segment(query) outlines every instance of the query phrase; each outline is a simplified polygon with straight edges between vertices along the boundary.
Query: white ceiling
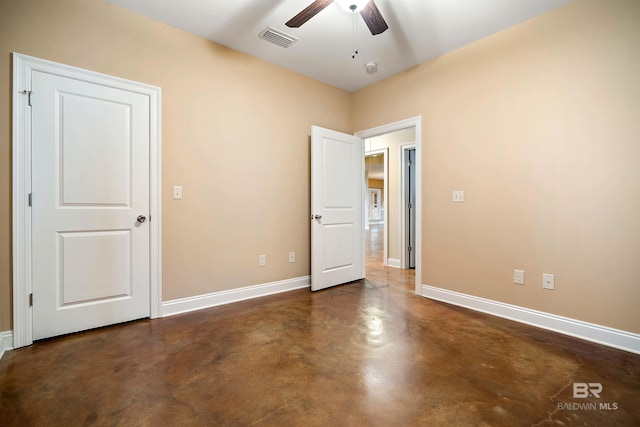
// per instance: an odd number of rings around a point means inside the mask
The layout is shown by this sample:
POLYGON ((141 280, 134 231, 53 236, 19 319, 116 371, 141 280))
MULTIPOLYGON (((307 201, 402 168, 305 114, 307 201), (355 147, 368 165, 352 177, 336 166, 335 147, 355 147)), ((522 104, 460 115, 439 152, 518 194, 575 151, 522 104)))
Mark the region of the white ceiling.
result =
POLYGON ((354 91, 378 81, 567 3, 572 0, 374 0, 390 28, 378 36, 372 36, 361 17, 357 15, 356 24, 359 55, 353 60, 353 17, 335 4, 330 5, 299 28, 287 28, 285 23, 314 0, 106 0, 109 2, 248 54, 346 90, 354 91), (300 39, 287 49, 257 37, 268 25, 300 39), (378 63, 378 73, 371 75, 366 74, 364 66, 369 60, 378 63))

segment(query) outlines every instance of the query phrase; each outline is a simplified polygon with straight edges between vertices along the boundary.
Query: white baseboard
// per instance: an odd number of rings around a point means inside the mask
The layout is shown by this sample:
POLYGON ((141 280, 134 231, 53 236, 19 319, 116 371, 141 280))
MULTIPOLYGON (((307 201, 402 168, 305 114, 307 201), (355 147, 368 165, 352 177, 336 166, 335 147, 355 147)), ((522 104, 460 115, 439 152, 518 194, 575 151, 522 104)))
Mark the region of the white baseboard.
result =
POLYGON ((5 352, 5 351, 13 349, 13 332, 11 331, 2 331, 4 332, 0 332, 0 358, 1 360, 3 356, 5 352))
POLYGON ((388 258, 387 261, 387 266, 397 268, 401 268, 401 261, 398 259, 388 258))
POLYGON ((422 296, 444 302, 497 316, 575 337, 633 353, 640 354, 640 335, 633 333, 604 326, 581 321, 535 310, 456 292, 422 284, 422 296))
POLYGON ((298 289, 305 288, 310 286, 310 276, 305 276, 297 278, 257 285, 206 294, 163 302, 161 310, 163 317, 174 315, 216 306, 240 301, 298 289))

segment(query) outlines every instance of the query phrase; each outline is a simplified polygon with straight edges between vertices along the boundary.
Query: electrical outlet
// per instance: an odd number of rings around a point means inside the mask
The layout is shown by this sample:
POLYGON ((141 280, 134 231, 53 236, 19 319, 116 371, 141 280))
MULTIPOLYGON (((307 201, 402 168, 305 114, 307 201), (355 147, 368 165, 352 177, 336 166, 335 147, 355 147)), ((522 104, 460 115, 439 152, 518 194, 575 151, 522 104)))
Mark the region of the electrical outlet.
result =
POLYGON ((555 288, 555 276, 552 274, 543 274, 543 288, 545 289, 554 290, 555 288))
POLYGON ((464 191, 453 191, 453 202, 464 202, 464 191))
POLYGON ((516 270, 518 269, 514 270, 514 284, 524 285, 525 276, 525 272, 522 270, 516 270))
POLYGON ((291 263, 295 263, 296 259, 296 257, 295 252, 289 252, 289 262, 291 263))
POLYGON ((262 267, 266 266, 266 255, 259 255, 259 259, 258 264, 261 268, 262 267))

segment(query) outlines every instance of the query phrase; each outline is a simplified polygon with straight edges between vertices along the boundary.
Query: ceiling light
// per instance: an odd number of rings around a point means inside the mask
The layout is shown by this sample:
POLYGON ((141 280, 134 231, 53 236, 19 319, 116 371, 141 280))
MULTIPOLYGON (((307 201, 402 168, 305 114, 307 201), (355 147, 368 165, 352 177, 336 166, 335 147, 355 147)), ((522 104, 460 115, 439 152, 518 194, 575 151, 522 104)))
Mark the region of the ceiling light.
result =
POLYGON ((369 2, 369 0, 334 0, 334 2, 338 4, 344 11, 349 12, 360 12, 369 2))

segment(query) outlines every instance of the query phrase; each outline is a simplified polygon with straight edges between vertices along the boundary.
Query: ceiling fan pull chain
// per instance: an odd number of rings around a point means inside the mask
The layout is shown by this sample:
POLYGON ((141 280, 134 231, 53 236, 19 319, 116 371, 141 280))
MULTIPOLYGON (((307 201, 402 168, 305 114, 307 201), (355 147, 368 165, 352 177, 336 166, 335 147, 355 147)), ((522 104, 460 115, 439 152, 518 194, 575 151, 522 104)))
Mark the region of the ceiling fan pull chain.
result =
POLYGON ((353 17, 353 44, 354 50, 352 55, 352 59, 356 59, 355 58, 358 53, 357 40, 356 19, 356 14, 354 10, 353 17))

